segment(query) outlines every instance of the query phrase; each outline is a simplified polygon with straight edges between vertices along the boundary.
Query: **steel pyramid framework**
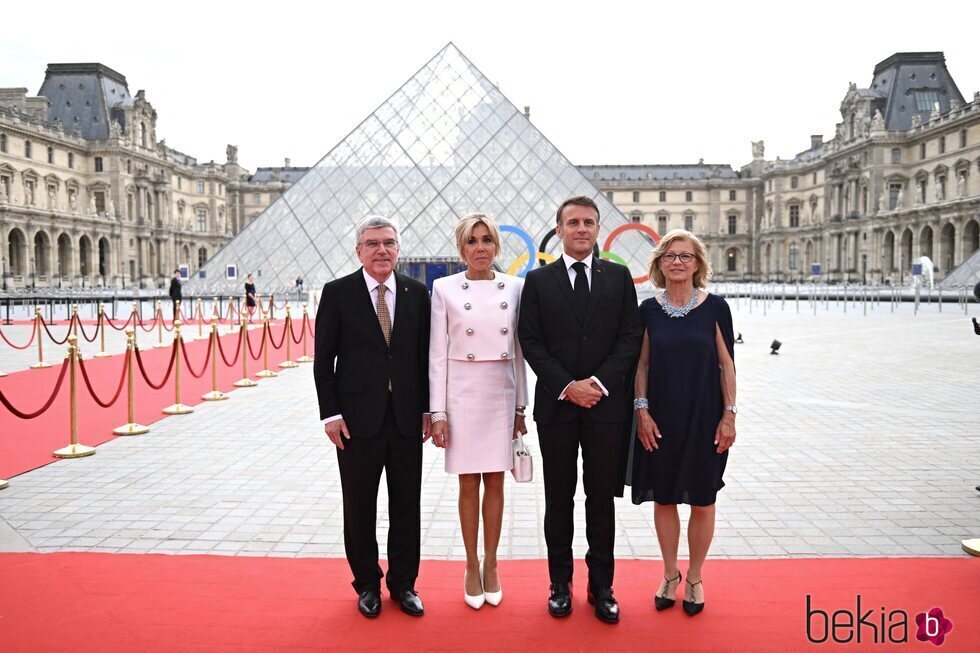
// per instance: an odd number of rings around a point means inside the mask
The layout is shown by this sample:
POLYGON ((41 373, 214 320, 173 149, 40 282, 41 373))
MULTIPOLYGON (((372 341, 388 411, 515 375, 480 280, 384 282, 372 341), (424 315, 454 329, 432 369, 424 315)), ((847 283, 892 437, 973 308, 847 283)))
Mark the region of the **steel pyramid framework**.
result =
MULTIPOLYGON (((452 43, 444 48, 205 265, 204 274, 188 283, 188 291, 201 294, 240 289, 244 274, 257 274, 262 293, 291 287, 297 276, 303 276, 308 288, 317 290, 322 283, 356 270, 360 265, 354 253, 354 227, 365 215, 378 214, 392 218, 400 225, 401 259, 444 260, 458 257, 452 230, 460 216, 478 210, 525 233, 505 232, 498 263, 505 272, 522 254, 529 259, 528 242, 539 243, 554 226, 554 212, 563 199, 577 194, 592 196, 601 210, 603 237, 628 221, 452 43), (239 279, 227 280, 228 266, 236 266, 239 279)), ((651 241, 631 231, 617 241, 616 253, 629 264, 635 276, 643 275, 651 241)), ((557 254, 559 243, 554 238, 549 249, 557 254)))

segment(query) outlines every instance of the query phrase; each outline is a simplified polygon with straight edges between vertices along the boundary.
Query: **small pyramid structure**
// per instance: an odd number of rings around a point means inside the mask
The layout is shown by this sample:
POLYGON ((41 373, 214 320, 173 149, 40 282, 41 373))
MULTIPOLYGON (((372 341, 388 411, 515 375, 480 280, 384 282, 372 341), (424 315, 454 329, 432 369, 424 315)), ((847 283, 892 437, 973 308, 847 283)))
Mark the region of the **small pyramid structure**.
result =
MULTIPOLYGON (((450 42, 281 196, 209 260, 200 276, 189 281, 187 291, 199 294, 240 292, 244 274, 255 273, 260 292, 277 292, 292 287, 297 276, 303 276, 307 288, 316 290, 325 282, 353 272, 360 266, 354 251, 354 227, 365 215, 378 214, 394 219, 400 226, 400 267, 410 274, 409 262, 455 260, 458 256, 452 229, 460 217, 476 210, 525 232, 537 246, 555 228, 555 208, 570 195, 592 196, 601 210, 600 247, 611 230, 629 222, 598 189, 450 42), (237 268, 238 279, 227 279, 228 266, 237 268)), ((635 277, 643 275, 651 247, 650 239, 629 231, 616 241, 615 253, 629 264, 635 277)), ((505 231, 498 265, 506 272, 520 256, 528 257, 528 241, 519 234, 505 231)), ((548 251, 558 254, 560 241, 552 237, 548 251)), ((530 268, 521 265, 518 274, 530 268)))

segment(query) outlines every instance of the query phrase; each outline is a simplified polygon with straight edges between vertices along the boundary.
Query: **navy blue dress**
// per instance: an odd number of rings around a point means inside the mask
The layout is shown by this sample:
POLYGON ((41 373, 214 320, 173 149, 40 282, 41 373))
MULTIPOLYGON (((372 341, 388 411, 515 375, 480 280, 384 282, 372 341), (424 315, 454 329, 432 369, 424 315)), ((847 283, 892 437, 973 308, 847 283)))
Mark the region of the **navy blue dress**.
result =
POLYGON ((717 454, 714 437, 724 409, 716 342, 716 324, 734 361, 734 339, 731 313, 727 302, 719 296, 708 294, 704 301, 683 318, 669 318, 655 298, 646 299, 640 306, 640 314, 649 338, 648 396, 650 413, 662 434, 658 449, 648 453, 635 437, 632 443, 631 487, 634 505, 652 500, 662 504, 685 504, 704 506, 715 504, 717 491, 724 487, 723 476, 729 452, 717 454))

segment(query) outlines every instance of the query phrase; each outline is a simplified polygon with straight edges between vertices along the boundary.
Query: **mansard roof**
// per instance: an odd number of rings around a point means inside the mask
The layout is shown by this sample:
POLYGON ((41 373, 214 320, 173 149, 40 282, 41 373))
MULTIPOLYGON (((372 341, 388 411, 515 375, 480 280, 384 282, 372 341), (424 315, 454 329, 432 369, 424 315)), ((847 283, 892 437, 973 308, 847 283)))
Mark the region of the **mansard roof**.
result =
POLYGON ((121 108, 133 105, 133 99, 129 92, 125 77, 116 71, 100 63, 70 63, 66 64, 49 64, 38 95, 47 97, 50 101, 48 121, 60 120, 68 132, 76 131, 87 140, 103 140, 109 138, 110 120, 117 120, 125 127, 121 108))
POLYGON ((739 175, 732 168, 730 164, 698 164, 662 164, 640 165, 587 165, 577 166, 584 176, 591 180, 611 181, 626 180, 648 180, 657 181, 718 179, 738 179, 739 175))
POLYGON ((933 107, 921 104, 917 107, 917 98, 924 102, 933 96, 928 93, 935 93, 935 99, 939 104, 941 113, 949 112, 951 99, 963 103, 964 99, 947 68, 943 52, 898 52, 876 64, 870 89, 865 89, 877 97, 874 108, 881 110, 887 130, 907 130, 911 128, 913 115, 918 115, 926 122, 933 107))
POLYGON ((296 182, 310 169, 307 167, 258 167, 253 175, 249 178, 249 182, 258 183, 286 182, 291 184, 296 182))

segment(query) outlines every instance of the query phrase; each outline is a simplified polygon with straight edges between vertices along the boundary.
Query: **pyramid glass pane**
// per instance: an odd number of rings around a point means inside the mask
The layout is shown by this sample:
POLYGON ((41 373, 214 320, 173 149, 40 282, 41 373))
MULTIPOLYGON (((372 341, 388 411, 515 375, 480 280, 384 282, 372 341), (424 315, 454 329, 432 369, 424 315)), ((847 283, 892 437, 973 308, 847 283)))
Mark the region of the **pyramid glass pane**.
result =
MULTIPOLYGON (((461 216, 478 210, 526 233, 534 243, 541 243, 554 228, 554 211, 565 198, 579 194, 591 196, 600 208, 602 229, 599 245, 604 250, 609 232, 629 222, 454 45, 448 44, 422 68, 206 264, 203 277, 189 281, 189 293, 240 293, 243 275, 255 272, 260 293, 279 292, 292 287, 296 276, 303 276, 310 289, 360 267, 354 251, 354 225, 366 215, 379 214, 392 218, 401 226, 401 261, 446 261, 458 258, 452 230, 461 216), (224 274, 229 265, 237 266, 239 279, 228 281, 224 274)), ((634 276, 643 276, 651 245, 648 237, 636 231, 624 232, 609 249, 629 265, 634 276)), ((507 231, 497 263, 501 269, 524 273, 529 252, 522 237, 507 231)), ((553 255, 559 252, 558 239, 552 238, 546 250, 553 255)))

